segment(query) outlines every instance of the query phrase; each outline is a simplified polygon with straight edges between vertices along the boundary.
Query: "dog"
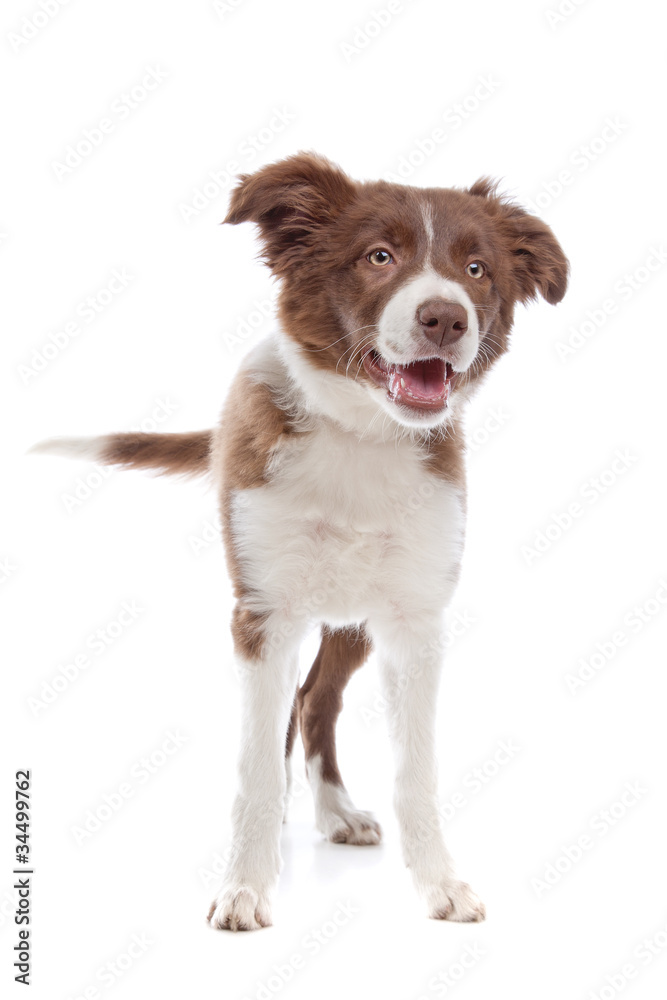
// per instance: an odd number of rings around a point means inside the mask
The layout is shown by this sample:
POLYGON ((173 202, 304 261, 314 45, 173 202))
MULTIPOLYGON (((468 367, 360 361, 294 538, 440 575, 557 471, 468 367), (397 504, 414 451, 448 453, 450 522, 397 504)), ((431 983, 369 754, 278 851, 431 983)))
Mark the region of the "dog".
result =
POLYGON ((59 439, 37 447, 115 465, 185 475, 212 474, 219 490, 226 556, 236 598, 231 627, 244 702, 238 788, 233 808, 232 852, 225 881, 207 916, 214 929, 250 930, 271 925, 271 901, 281 868, 280 835, 296 733, 301 730, 318 829, 333 843, 372 845, 380 841, 381 829, 371 814, 355 808, 336 763, 335 727, 347 681, 374 649, 378 659, 396 762, 395 802, 404 858, 432 919, 482 921, 485 908, 469 885, 459 879, 443 839, 438 813, 434 735, 443 615, 459 578, 465 519, 463 407, 507 348, 515 306, 540 296, 555 305, 565 294, 570 267, 550 227, 503 196, 486 177, 466 189, 419 188, 384 182, 356 182, 322 156, 301 152, 238 179, 225 222, 257 225, 264 260, 279 281, 278 331, 249 352, 230 388, 217 430, 169 434, 120 433, 94 439, 59 439), (304 684, 299 688, 298 651, 303 637, 319 624, 322 644, 304 684))

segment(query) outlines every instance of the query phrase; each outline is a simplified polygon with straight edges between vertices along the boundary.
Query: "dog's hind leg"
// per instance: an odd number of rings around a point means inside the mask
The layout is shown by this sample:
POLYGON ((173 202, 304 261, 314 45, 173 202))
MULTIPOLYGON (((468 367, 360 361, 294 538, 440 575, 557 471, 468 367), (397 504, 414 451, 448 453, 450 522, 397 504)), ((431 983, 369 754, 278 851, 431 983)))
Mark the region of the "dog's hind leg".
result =
POLYGON ((292 784, 292 756, 299 727, 298 698, 298 686, 294 697, 286 739, 285 752, 286 788, 285 806, 285 810, 283 818, 284 823, 287 818, 287 812, 291 794, 292 784))
POLYGON ((299 719, 305 751, 307 773, 314 795, 317 826, 331 842, 364 845, 378 844, 381 837, 380 827, 371 814, 356 809, 343 783, 337 761, 335 739, 336 722, 342 708, 342 693, 352 673, 362 665, 370 652, 371 644, 362 627, 331 630, 325 627, 322 632, 321 646, 308 676, 297 697, 299 719))

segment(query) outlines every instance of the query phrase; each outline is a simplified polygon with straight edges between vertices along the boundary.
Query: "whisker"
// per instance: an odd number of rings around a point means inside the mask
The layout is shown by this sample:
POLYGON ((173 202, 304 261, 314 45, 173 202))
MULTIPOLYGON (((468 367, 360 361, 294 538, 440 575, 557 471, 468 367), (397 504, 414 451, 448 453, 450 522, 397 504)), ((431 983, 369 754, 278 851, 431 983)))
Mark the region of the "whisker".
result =
POLYGON ((372 337, 366 337, 355 349, 347 364, 345 374, 348 375, 351 364, 355 359, 355 355, 359 352, 365 352, 362 357, 360 354, 360 360, 357 369, 357 375, 365 357, 372 353, 373 347, 369 346, 374 338, 372 337), (369 347, 369 351, 365 349, 369 347))
POLYGON ((361 371, 361 369, 365 360, 369 355, 373 353, 373 349, 372 347, 362 355, 357 366, 357 369, 354 378, 355 382, 356 381, 361 371))
POLYGON ((343 340, 371 327, 377 327, 377 324, 369 324, 345 334, 330 344, 320 349, 308 349, 309 353, 318 353, 329 349, 336 344, 343 340))
MULTIPOLYGON (((369 344, 360 344, 350 356, 350 359, 345 367, 345 373, 346 377, 349 377, 351 365, 356 361, 355 355, 357 354, 357 351, 365 351, 369 344)), ((370 351, 374 350, 371 346, 370 351)))
POLYGON ((353 352, 350 359, 350 362, 358 350, 362 349, 374 339, 375 334, 366 334, 359 344, 353 344, 344 351, 342 353, 339 358, 336 366, 336 370, 349 350, 353 352))
POLYGON ((359 441, 362 441, 366 434, 371 431, 374 425, 379 418, 382 414, 382 412, 379 408, 376 413, 371 420, 359 439, 359 441))
MULTIPOLYGON (((349 350, 353 352, 352 358, 361 345, 357 345, 353 344, 344 351, 340 356, 337 363, 336 368, 336 372, 340 364, 343 359, 349 350)), ((366 341, 365 337, 363 342, 362 340, 362 345, 366 341)))

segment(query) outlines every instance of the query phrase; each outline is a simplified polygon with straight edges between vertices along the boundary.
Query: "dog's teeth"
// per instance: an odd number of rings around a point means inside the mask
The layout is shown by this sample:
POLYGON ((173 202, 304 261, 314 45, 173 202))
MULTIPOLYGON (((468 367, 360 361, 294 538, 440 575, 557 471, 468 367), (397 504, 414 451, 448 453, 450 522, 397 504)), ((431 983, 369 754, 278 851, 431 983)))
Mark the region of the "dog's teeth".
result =
POLYGON ((400 382, 401 388, 405 389, 405 381, 402 377, 400 380, 400 382))

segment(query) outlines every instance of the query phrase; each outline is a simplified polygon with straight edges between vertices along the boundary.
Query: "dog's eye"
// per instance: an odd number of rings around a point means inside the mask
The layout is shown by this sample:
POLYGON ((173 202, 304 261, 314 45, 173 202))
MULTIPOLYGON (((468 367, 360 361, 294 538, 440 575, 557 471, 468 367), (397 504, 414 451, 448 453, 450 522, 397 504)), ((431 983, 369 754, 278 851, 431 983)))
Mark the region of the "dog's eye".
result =
POLYGON ((467 275, 473 278, 481 278, 485 274, 485 270, 484 265, 477 261, 473 261, 466 266, 465 270, 467 275))
POLYGON ((367 255, 367 259, 373 264, 379 266, 384 266, 392 262, 393 259, 390 253, 382 249, 376 249, 367 255))

